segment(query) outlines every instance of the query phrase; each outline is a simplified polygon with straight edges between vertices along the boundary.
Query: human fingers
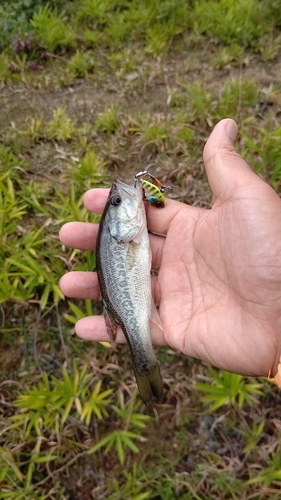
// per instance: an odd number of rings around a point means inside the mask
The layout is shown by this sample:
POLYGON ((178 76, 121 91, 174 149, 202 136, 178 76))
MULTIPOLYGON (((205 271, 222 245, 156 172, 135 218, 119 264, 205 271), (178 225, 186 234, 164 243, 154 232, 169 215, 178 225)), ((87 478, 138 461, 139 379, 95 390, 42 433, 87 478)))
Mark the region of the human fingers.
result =
POLYGON ((87 209, 93 212, 98 214, 102 214, 108 197, 109 191, 109 189, 99 188, 95 188, 88 190, 84 195, 84 200, 83 198, 84 205, 87 209))
MULTIPOLYGON (((89 271, 70 271, 63 276, 60 280, 59 285, 62 292, 65 296, 72 298, 88 299, 95 300, 99 300, 101 297, 100 289, 97 276, 97 273, 89 271)), ((157 280, 157 276, 151 276, 151 283, 153 298, 157 307, 159 306, 160 294, 159 288, 156 285, 157 280)))
POLYGON ((211 189, 215 197, 224 200, 229 199, 236 195, 236 188, 247 187, 263 181, 251 170, 249 166, 237 152, 235 148, 234 142, 236 138, 238 129, 236 123, 230 119, 223 119, 215 127, 208 140, 205 146, 203 155, 206 171, 211 189))
POLYGON ((150 244, 152 256, 151 268, 155 271, 157 271, 160 269, 161 265, 163 251, 166 239, 165 237, 159 235, 149 234, 150 244))
MULTIPOLYGON (((84 340, 91 341, 108 342, 112 341, 107 331, 105 321, 103 316, 90 316, 79 319, 75 325, 75 331, 78 336, 84 340)), ((126 341, 125 337, 120 327, 118 327, 115 341, 119 343, 125 343, 126 341)))
MULTIPOLYGON (((185 211, 184 216, 187 218, 195 216, 199 209, 194 207, 191 207, 175 200, 166 199, 166 206, 162 209, 157 209, 146 202, 147 216, 147 225, 149 230, 161 234, 166 234, 173 219, 184 209, 185 211)), ((96 188, 87 191, 84 196, 84 205, 89 210, 100 214, 103 212, 107 199, 109 191, 106 189, 96 188)))
MULTIPOLYGON (((167 199, 166 201, 166 205, 164 209, 157 209, 147 204, 147 224, 149 229, 156 232, 165 234, 167 232, 169 225, 171 221, 181 208, 182 204, 176 201, 167 199)), ((87 209, 93 212, 101 214, 103 212, 107 199, 109 191, 107 189, 95 188, 87 191, 84 196, 84 204, 87 209)))
POLYGON ((65 224, 64 224, 60 230, 59 235, 60 241, 65 245, 73 248, 77 248, 81 250, 85 250, 94 251, 96 247, 96 242, 98 230, 98 224, 91 223, 75 222, 70 222, 65 224))
POLYGON ((88 271, 87 272, 81 271, 71 271, 63 276, 60 280, 59 285, 61 290, 66 297, 96 300, 100 299, 100 290, 96 273, 88 271))
MULTIPOLYGON (((111 338, 107 331, 105 323, 104 317, 100 316, 89 316, 78 320, 75 326, 75 331, 78 336, 85 340, 96 341, 102 342, 105 341, 112 342, 111 338)), ((153 345, 160 346, 167 345, 163 333, 158 326, 153 323, 151 325, 151 338, 153 345)), ((126 341, 125 337, 120 327, 118 327, 115 342, 121 343, 125 343, 126 341)))
MULTIPOLYGON (((70 222, 65 224, 62 227, 59 233, 60 240, 63 244, 72 248, 77 248, 81 250, 95 251, 98 229, 99 225, 97 224, 77 222, 70 222)), ((150 240, 152 255, 152 267, 154 270, 158 270, 161 264, 162 251, 165 240, 166 239, 161 236, 150 234, 150 240)))

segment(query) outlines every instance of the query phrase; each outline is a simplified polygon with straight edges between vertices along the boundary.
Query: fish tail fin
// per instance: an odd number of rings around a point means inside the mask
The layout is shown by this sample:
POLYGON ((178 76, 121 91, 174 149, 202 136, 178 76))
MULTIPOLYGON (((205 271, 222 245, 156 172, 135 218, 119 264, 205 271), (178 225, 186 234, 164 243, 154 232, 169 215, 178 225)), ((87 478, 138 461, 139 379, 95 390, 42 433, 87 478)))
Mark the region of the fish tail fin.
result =
POLYGON ((140 394, 142 399, 146 406, 150 405, 153 399, 157 402, 161 402, 163 398, 163 387, 162 380, 158 363, 146 374, 141 375, 135 371, 135 374, 140 394))

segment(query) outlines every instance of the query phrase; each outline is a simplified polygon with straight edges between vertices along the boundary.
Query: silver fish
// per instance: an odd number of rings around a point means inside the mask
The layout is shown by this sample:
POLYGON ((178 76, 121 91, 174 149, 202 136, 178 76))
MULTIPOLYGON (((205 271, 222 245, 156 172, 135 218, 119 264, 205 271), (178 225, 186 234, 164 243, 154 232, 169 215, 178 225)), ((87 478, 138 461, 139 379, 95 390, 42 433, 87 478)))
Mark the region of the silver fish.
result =
POLYGON ((149 405, 154 398, 159 403, 163 396, 163 386, 158 362, 152 346, 150 332, 150 322, 153 307, 150 276, 151 256, 143 197, 142 185, 138 183, 134 186, 128 185, 116 179, 113 184, 101 219, 97 241, 96 260, 96 268, 102 296, 104 315, 108 332, 113 340, 115 340, 117 331, 117 324, 121 327, 126 337, 131 352, 134 370, 140 394, 145 404, 149 405))

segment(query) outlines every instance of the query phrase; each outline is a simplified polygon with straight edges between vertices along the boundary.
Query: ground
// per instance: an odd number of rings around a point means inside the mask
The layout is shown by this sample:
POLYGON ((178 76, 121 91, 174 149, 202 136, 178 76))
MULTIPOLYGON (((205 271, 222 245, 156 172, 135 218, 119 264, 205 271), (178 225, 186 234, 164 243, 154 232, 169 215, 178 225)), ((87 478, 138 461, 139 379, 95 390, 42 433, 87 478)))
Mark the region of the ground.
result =
MULTIPOLYGON (((280 88, 281 61, 280 54, 269 61, 254 50, 245 48, 241 57, 226 64, 218 64, 219 43, 216 39, 199 36, 196 44, 190 35, 177 36, 166 55, 145 55, 136 49, 136 61, 129 52, 97 51, 95 69, 82 78, 69 74, 68 55, 59 51, 34 71, 25 68, 16 81, 13 77, 3 83, 0 92, 0 135, 3 143, 23 165, 13 180, 18 203, 34 194, 46 211, 40 212, 38 205, 30 205, 14 233, 17 237, 44 224, 46 240, 41 246, 51 252, 40 256, 40 243, 34 245, 41 265, 50 265, 60 253, 60 264, 50 270, 56 284, 62 272, 81 266, 92 269, 92 257, 76 255, 58 245, 58 231, 63 222, 74 219, 82 210, 79 198, 92 181, 79 167, 89 151, 94 150, 100 166, 94 185, 109 186, 115 176, 130 183, 136 172, 149 167, 164 183, 173 186, 171 197, 193 205, 211 208, 212 196, 204 170, 202 155, 204 144, 218 119, 230 116, 238 122, 240 133, 237 146, 255 170, 279 190, 280 180, 275 185, 271 176, 273 165, 260 169, 264 158, 250 142, 249 137, 257 144, 264 128, 277 136, 281 107, 280 88), (54 111, 63 109, 63 117, 70 120, 65 130, 61 121, 54 126, 54 111), (59 208, 59 191, 70 201, 70 184, 74 186, 74 202, 68 205, 62 200, 59 208), (25 194, 21 182, 32 187, 25 194), (109 109, 113 110, 113 119, 108 118, 109 109), (66 132, 74 127, 69 137, 66 132)), ((63 365, 73 376, 72 359, 76 360, 80 370, 85 361, 93 378, 88 385, 92 391, 98 380, 102 379, 102 390, 113 389, 113 398, 107 414, 101 420, 95 413, 88 427, 80 420, 74 403, 69 417, 60 428, 60 438, 54 429, 42 429, 43 441, 59 458, 45 467, 43 460, 32 477, 33 494, 46 494, 48 498, 67 498, 73 500, 89 498, 135 499, 150 498, 156 500, 175 498, 277 499, 281 488, 278 475, 280 456, 279 418, 281 399, 278 389, 262 379, 262 395, 239 406, 230 402, 212 412, 196 387, 197 381, 215 386, 215 380, 204 364, 168 349, 158 349, 165 390, 165 403, 146 410, 139 402, 127 346, 102 347, 83 342, 73 336, 73 324, 64 316, 70 312, 68 300, 61 300, 57 309, 52 305, 52 296, 40 313, 39 308, 42 292, 40 286, 27 301, 8 299, 4 302, 5 320, 0 351, 2 382, 0 387, 3 409, 1 424, 3 429, 16 410, 13 405, 17 390, 41 381, 43 371, 60 379, 63 365), (140 452, 135 454, 128 447, 123 466, 115 446, 106 455, 103 448, 89 456, 85 452, 110 432, 124 428, 133 430, 146 438, 147 442, 137 443, 140 452), (144 427, 135 427, 112 409, 114 405, 120 409, 151 416, 144 427), (246 481, 265 472, 273 478, 245 486, 246 481), (45 479, 47 487, 43 492, 40 485, 45 479), (60 332, 65 336, 65 346, 61 342, 60 332), (65 488, 59 491, 57 482, 65 488)), ((22 445, 24 452, 16 457, 21 471, 26 477, 28 458, 35 451, 36 432, 27 437, 21 427, 19 436, 2 441, 3 450, 11 440, 13 451, 22 445)), ((84 314, 86 305, 80 301, 72 301, 84 314)), ((12 487, 4 475, 3 489, 12 487)), ((93 309, 100 312, 100 304, 93 304, 93 309)), ((3 161, 3 173, 9 171, 3 161)))

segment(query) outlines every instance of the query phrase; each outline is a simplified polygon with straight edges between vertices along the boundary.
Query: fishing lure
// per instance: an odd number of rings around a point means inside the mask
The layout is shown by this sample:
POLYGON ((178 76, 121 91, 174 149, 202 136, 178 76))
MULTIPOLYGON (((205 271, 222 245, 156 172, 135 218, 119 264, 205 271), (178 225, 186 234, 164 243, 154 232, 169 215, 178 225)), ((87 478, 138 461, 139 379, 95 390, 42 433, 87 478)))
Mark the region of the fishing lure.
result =
POLYGON ((165 205, 165 198, 164 193, 168 190, 172 190, 171 186, 165 186, 155 177, 148 171, 143 171, 135 175, 134 179, 134 183, 140 182, 143 188, 143 199, 149 202, 153 206, 157 208, 163 208, 165 205))

